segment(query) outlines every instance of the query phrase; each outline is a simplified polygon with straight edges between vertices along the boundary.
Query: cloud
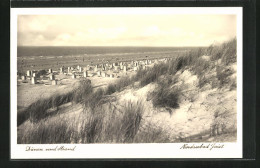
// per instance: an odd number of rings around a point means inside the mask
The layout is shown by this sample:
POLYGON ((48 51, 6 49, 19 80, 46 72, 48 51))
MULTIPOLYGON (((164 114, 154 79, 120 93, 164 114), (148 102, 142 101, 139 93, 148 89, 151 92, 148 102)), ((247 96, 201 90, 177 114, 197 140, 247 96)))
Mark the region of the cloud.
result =
POLYGON ((98 15, 20 15, 18 18, 18 45, 48 45, 55 46, 59 45, 70 46, 132 46, 204 46, 209 45, 215 41, 218 42, 222 42, 236 36, 236 19, 235 15, 140 15, 103 15, 98 15))
POLYGON ((146 28, 145 29, 142 35, 147 36, 156 36, 162 34, 161 30, 157 27, 159 26, 154 25, 152 26, 150 26, 146 28))

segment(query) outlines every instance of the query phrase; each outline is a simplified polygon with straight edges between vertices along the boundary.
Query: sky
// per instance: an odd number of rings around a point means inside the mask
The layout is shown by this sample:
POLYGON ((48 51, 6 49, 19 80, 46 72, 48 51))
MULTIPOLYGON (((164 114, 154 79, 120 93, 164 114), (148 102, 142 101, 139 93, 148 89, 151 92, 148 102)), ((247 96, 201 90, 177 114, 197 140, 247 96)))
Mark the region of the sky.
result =
POLYGON ((230 39, 236 37, 236 15, 226 15, 222 14, 214 15, 185 15, 169 14, 147 15, 143 14, 133 15, 109 15, 94 14, 90 15, 18 15, 17 39, 18 46, 206 46, 217 43, 221 43, 230 39))

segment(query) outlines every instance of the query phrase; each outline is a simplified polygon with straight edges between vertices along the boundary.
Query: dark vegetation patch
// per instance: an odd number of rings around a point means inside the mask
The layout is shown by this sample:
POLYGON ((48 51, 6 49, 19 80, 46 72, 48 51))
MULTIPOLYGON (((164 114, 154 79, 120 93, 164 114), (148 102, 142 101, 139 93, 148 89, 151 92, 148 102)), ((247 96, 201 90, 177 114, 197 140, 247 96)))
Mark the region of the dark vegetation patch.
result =
POLYGON ((168 107, 173 108, 177 108, 179 107, 180 89, 176 86, 174 86, 176 80, 169 77, 169 76, 167 77, 166 77, 158 83, 158 85, 155 90, 151 93, 152 101, 154 107, 163 107, 167 108, 168 107))
POLYGON ((114 93, 118 90, 116 90, 116 85, 114 84, 109 84, 106 91, 106 95, 107 94, 109 95, 114 93))
POLYGON ((229 76, 233 74, 232 70, 224 68, 220 66, 217 66, 216 69, 216 76, 219 82, 219 88, 223 87, 230 82, 229 76))
POLYGON ((47 73, 47 71, 45 70, 41 70, 37 71, 36 75, 39 76, 46 75, 47 73))

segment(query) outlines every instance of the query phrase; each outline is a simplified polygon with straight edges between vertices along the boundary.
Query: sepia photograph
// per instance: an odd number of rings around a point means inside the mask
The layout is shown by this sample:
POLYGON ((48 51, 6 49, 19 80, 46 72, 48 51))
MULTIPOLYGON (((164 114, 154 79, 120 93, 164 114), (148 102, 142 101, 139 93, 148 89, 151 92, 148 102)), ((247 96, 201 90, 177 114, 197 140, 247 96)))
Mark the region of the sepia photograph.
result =
POLYGON ((86 8, 74 13, 64 10, 60 12, 37 9, 38 12, 16 12, 14 21, 16 25, 12 26, 15 42, 12 41, 13 73, 12 84, 16 102, 12 104, 11 116, 12 120, 12 142, 17 146, 24 145, 23 151, 34 151, 49 150, 35 145, 51 145, 50 150, 74 151, 82 144, 111 145, 181 144, 178 149, 186 150, 194 148, 224 148, 225 144, 240 144, 242 135, 241 122, 242 92, 241 87, 242 75, 241 28, 237 26, 242 22, 242 10, 236 8, 229 10, 214 8, 209 8, 189 10, 170 8, 144 8, 90 9, 86 8), (56 146, 61 143, 65 146, 56 146))

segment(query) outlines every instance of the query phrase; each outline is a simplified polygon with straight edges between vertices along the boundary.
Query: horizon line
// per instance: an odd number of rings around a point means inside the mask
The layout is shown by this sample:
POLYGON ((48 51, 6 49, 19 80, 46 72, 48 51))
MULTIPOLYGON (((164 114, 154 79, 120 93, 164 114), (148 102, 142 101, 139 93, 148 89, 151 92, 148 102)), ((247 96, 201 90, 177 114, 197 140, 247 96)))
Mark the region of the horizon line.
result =
POLYGON ((208 47, 211 45, 203 46, 80 46, 82 45, 76 46, 70 46, 66 45, 62 46, 48 46, 38 45, 40 46, 32 45, 17 45, 17 47, 158 47, 156 48, 163 47, 208 47))

